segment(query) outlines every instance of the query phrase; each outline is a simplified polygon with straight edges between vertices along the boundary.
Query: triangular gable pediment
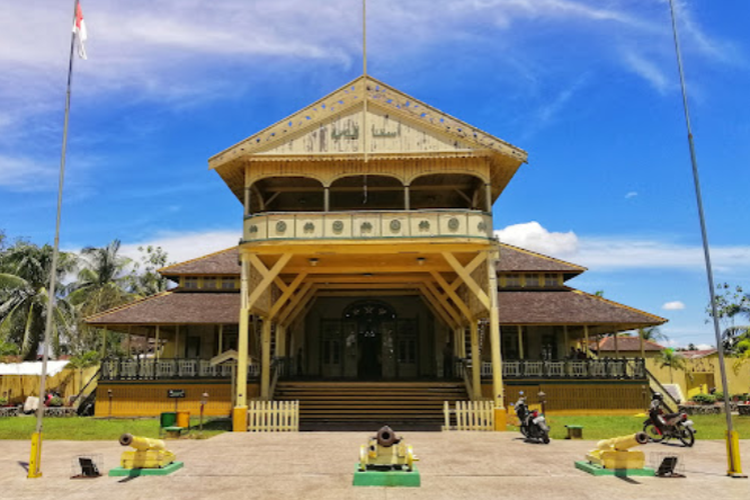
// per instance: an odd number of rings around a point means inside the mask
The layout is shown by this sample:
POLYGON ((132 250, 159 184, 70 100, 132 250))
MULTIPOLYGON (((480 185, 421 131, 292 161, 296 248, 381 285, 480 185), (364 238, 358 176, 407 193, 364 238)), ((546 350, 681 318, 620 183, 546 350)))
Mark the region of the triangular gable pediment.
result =
POLYGON ((368 153, 375 155, 382 153, 459 152, 481 151, 508 156, 519 162, 526 162, 526 152, 417 100, 370 77, 361 77, 311 105, 209 159, 209 168, 217 168, 239 158, 266 157, 274 155, 295 155, 363 153, 366 140, 368 153), (366 98, 368 109, 367 117, 363 120, 363 109, 366 98))

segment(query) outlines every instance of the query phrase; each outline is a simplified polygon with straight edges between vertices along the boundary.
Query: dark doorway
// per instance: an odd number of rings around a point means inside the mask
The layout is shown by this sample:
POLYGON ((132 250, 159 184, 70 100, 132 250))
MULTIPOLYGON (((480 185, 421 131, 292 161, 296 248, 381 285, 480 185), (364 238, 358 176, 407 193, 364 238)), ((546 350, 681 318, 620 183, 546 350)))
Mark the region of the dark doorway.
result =
POLYGON ((374 380, 382 378, 382 352, 381 335, 380 331, 369 328, 364 330, 360 330, 359 341, 358 372, 358 378, 362 380, 374 380))

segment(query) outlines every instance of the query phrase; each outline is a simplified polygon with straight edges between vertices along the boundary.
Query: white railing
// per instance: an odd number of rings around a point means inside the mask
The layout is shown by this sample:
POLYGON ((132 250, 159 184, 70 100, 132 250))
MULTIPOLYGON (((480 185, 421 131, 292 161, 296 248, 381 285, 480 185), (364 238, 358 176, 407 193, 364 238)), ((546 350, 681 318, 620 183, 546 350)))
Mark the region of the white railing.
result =
MULTIPOLYGON (((644 379, 646 375, 645 364, 643 358, 620 358, 616 359, 562 360, 531 361, 527 360, 510 360, 502 362, 503 377, 508 379, 519 378, 564 378, 575 379, 579 378, 608 379, 619 379, 623 378, 636 379, 644 379)), ((486 361, 481 364, 481 376, 486 379, 492 377, 492 363, 486 361)))
POLYGON ((491 215, 475 210, 439 210, 330 212, 268 212, 253 215, 245 218, 243 238, 246 242, 255 241, 301 239, 360 239, 461 237, 489 239, 493 237, 491 215))
POLYGON ((444 425, 442 430, 447 431, 451 430, 484 431, 494 431, 494 405, 492 401, 455 401, 455 409, 451 409, 450 403, 445 400, 443 409, 444 415, 444 425), (454 416, 455 421, 455 425, 452 425, 451 416, 454 416))
POLYGON ((299 430, 299 401, 248 401, 248 431, 255 432, 295 432, 299 430))
MULTIPOLYGON (((230 378, 236 363, 225 363, 220 365, 212 366, 209 360, 189 359, 122 359, 110 358, 102 361, 102 380, 166 380, 200 378, 230 378)), ((260 366, 257 362, 248 366, 248 379, 258 378, 260 373, 260 366)))

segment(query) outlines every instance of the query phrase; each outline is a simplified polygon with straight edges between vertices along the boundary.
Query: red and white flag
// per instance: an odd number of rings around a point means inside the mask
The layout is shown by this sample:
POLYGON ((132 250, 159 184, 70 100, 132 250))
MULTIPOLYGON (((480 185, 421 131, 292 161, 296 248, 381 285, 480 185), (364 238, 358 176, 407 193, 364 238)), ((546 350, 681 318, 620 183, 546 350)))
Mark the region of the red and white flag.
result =
POLYGON ((75 33, 78 43, 78 53, 79 57, 85 60, 87 56, 85 48, 85 42, 87 39, 87 31, 80 3, 77 3, 76 8, 75 19, 72 32, 75 33))

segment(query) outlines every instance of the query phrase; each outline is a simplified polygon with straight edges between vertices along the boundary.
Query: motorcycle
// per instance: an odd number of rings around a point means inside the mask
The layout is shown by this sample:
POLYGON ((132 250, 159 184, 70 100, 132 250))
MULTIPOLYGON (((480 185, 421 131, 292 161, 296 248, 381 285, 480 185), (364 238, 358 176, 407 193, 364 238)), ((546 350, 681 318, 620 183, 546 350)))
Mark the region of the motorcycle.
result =
POLYGON ((649 418, 643 422, 643 430, 649 437, 652 442, 663 442, 673 438, 679 439, 682 444, 687 447, 693 447, 697 431, 693 427, 693 423, 685 412, 669 413, 664 413, 662 406, 663 396, 659 393, 655 392, 648 412, 649 418))
POLYGON ((525 397, 522 392, 519 398, 515 405, 515 411, 519 421, 519 427, 520 431, 525 438, 540 441, 547 445, 550 441, 549 434, 550 429, 546 422, 546 418, 536 410, 529 410, 525 397))

